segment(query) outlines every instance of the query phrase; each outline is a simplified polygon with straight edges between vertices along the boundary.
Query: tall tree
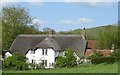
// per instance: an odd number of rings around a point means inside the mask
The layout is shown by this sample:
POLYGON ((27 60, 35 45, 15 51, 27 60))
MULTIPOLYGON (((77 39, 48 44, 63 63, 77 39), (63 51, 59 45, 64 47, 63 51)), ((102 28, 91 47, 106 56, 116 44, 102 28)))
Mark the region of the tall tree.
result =
POLYGON ((12 6, 8 7, 3 7, 2 12, 2 21, 3 19, 2 23, 2 27, 3 25, 2 30, 3 44, 3 48, 8 50, 10 47, 13 41, 16 37, 17 35, 22 34, 27 34, 25 33, 30 34, 39 33, 38 29, 35 28, 35 24, 33 24, 33 19, 29 14, 28 10, 27 10, 24 8, 20 6, 16 7, 12 6))

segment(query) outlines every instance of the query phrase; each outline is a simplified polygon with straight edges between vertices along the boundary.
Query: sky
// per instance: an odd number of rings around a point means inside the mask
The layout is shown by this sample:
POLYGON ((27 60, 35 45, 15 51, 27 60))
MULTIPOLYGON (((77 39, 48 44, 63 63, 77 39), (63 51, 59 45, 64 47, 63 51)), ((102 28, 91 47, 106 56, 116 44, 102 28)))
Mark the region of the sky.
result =
MULTIPOLYGON (((56 31, 67 31, 76 29, 89 28, 100 26, 112 24, 117 24, 118 18, 118 3, 116 2, 77 2, 73 1, 75 2, 23 2, 9 3, 2 3, 5 5, 10 5, 12 4, 16 6, 20 5, 22 7, 29 9, 29 14, 34 18, 33 22, 38 23, 39 30, 44 30, 42 29, 48 27, 54 29, 56 31)), ((65 1, 69 1, 71 0, 67 0, 65 1)))

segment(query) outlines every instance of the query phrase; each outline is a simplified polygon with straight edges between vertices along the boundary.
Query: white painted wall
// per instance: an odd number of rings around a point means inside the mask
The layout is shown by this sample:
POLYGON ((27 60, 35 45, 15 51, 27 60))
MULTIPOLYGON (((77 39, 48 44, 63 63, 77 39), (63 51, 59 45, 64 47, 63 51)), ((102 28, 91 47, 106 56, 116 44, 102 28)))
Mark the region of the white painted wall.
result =
POLYGON ((28 58, 29 63, 32 63, 32 59, 33 61, 34 59, 36 64, 42 63, 42 60, 47 60, 47 67, 44 68, 55 68, 52 66, 50 66, 50 64, 55 63, 55 52, 52 48, 48 48, 47 51, 47 55, 42 55, 42 48, 38 48, 35 52, 35 54, 31 54, 31 50, 30 49, 26 55, 27 59, 28 58))
POLYGON ((61 52, 59 51, 55 51, 55 57, 61 56, 63 54, 62 50, 61 52))

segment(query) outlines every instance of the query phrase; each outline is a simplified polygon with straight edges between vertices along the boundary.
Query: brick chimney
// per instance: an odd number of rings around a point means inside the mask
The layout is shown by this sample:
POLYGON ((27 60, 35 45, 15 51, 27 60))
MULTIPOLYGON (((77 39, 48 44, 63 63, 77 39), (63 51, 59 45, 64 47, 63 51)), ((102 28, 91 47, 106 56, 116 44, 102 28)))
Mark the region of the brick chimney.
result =
POLYGON ((49 36, 51 36, 55 34, 54 30, 50 30, 49 32, 49 36))
POLYGON ((87 29, 83 28, 82 33, 83 38, 86 40, 86 30, 87 29))

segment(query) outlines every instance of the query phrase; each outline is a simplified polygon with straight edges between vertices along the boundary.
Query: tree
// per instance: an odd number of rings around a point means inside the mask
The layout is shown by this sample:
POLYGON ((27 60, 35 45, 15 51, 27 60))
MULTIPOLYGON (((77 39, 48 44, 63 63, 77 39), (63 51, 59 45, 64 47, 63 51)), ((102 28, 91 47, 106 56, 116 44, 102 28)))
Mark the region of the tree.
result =
POLYGON ((44 28, 43 31, 43 33, 48 34, 55 34, 56 33, 55 30, 47 27, 48 28, 44 28))
POLYGON ((113 30, 113 26, 109 26, 111 25, 107 26, 107 29, 103 30, 101 30, 99 34, 100 34, 99 39, 98 37, 98 42, 97 46, 100 48, 107 49, 111 49, 111 46, 114 44, 117 49, 118 45, 118 29, 116 25, 116 28, 115 26, 113 30))
POLYGON ((17 70, 23 70, 27 69, 28 66, 26 62, 26 58, 23 54, 19 53, 13 53, 11 57, 9 57, 3 61, 3 69, 6 70, 12 70, 10 69, 17 70))
POLYGON ((60 56, 57 58, 56 65, 59 67, 73 67, 77 65, 76 59, 77 61, 77 59, 74 54, 75 52, 71 49, 67 49, 67 51, 66 49, 63 55, 64 56, 60 56))
POLYGON ((10 47, 13 41, 16 37, 17 35, 22 34, 38 34, 39 32, 39 30, 35 27, 36 25, 37 24, 33 23, 33 19, 29 14, 28 10, 27 10, 24 8, 20 6, 16 7, 12 6, 8 7, 3 7, 2 14, 2 31, 3 49, 8 50, 9 50, 10 47))

